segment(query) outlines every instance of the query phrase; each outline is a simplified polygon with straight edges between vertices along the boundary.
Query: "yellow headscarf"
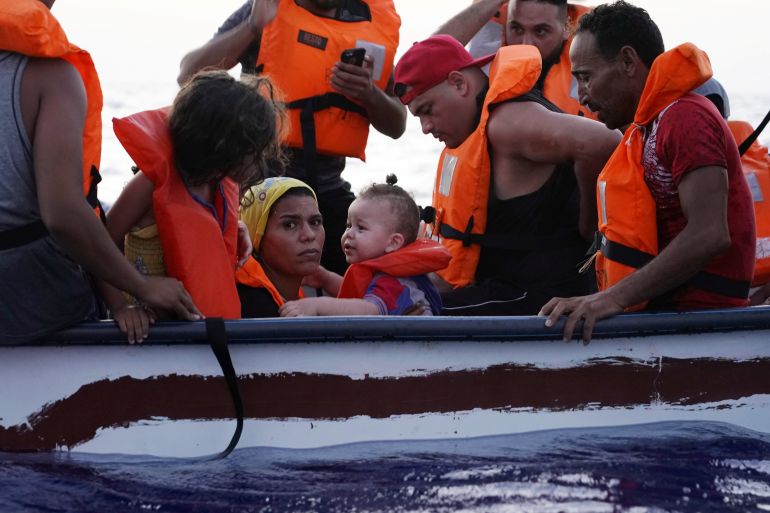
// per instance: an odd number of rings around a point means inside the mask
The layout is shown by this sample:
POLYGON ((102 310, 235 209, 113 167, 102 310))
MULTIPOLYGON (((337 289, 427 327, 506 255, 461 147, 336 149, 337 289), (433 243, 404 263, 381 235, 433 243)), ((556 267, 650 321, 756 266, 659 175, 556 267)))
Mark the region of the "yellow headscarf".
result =
POLYGON ((243 203, 248 205, 240 208, 240 219, 246 223, 255 252, 259 250, 261 239, 264 235, 270 212, 274 204, 288 191, 295 188, 305 188, 309 190, 317 201, 316 195, 312 188, 302 181, 288 177, 272 177, 264 180, 258 184, 251 187, 244 195, 243 203))

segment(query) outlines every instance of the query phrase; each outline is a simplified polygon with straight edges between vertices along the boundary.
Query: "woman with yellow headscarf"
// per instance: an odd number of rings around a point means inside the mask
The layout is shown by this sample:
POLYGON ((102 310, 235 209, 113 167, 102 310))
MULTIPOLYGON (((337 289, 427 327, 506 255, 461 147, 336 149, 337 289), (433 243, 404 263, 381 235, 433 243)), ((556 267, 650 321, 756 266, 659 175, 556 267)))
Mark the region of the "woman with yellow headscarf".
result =
POLYGON ((236 274, 243 318, 268 317, 278 317, 278 309, 284 302, 302 297, 301 283, 304 278, 318 270, 325 237, 323 223, 314 191, 304 182, 289 177, 273 177, 265 180, 247 191, 242 202, 240 217, 247 226, 254 248, 252 255, 236 274))

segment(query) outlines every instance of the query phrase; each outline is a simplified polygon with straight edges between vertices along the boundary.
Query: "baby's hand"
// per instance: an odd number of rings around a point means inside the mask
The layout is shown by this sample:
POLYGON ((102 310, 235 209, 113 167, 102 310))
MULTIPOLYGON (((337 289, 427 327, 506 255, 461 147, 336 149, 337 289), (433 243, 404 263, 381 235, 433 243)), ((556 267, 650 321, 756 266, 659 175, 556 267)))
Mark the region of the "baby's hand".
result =
POLYGON ((129 344, 140 343, 149 335, 149 325, 155 323, 155 315, 147 311, 144 307, 135 305, 126 305, 112 312, 114 320, 122 332, 128 335, 128 340, 129 344))
POLYGON ((318 311, 316 301, 317 298, 306 298, 287 302, 279 308, 279 313, 281 317, 318 316, 318 311))

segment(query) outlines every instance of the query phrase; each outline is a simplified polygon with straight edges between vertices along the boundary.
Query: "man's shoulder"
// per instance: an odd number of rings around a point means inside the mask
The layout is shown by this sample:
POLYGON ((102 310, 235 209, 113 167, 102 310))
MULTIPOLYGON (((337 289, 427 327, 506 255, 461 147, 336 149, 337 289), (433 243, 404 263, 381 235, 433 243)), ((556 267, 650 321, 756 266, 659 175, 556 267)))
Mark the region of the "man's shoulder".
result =
POLYGON ((664 119, 670 115, 677 116, 687 116, 698 115, 717 120, 722 119, 718 111, 711 101, 701 95, 691 92, 684 95, 673 103, 665 112, 665 116, 661 117, 664 119))
POLYGON ((520 133, 525 132, 534 127, 540 121, 545 119, 551 112, 544 106, 538 102, 532 101, 508 101, 494 105, 490 112, 487 127, 487 134, 491 138, 498 134, 510 137, 520 133))
POLYGON ((658 131, 664 133, 671 131, 684 134, 690 134, 694 136, 700 131, 708 129, 720 132, 727 130, 727 126, 717 109, 709 100, 702 96, 694 93, 687 93, 672 104, 662 112, 658 119, 658 131))
POLYGON ((24 71, 24 80, 21 84, 25 91, 36 91, 40 93, 53 94, 57 96, 74 98, 81 97, 85 100, 85 88, 78 72, 74 66, 65 60, 57 58, 30 58, 24 71))

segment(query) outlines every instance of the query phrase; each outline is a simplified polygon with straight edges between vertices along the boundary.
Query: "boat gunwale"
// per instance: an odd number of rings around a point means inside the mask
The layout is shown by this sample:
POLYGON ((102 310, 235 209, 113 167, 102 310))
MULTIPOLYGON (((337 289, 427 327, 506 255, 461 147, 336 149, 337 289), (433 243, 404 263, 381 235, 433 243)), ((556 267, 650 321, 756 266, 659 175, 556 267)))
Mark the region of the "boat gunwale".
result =
MULTIPOLYGON (((535 316, 509 317, 464 317, 361 316, 357 317, 327 317, 246 319, 225 321, 229 343, 312 343, 382 341, 401 342, 445 342, 534 341, 562 340, 563 318, 552 328, 544 328, 544 318, 535 316)), ((594 335, 596 339, 682 335, 719 332, 740 332, 770 329, 770 307, 749 307, 749 308, 676 312, 621 314, 595 324, 594 335)), ((22 347, 76 345, 126 345, 126 338, 111 321, 84 322, 38 341, 20 344, 3 344, 4 347, 22 347)), ((208 344, 205 322, 168 321, 152 325, 146 344, 208 344)))

